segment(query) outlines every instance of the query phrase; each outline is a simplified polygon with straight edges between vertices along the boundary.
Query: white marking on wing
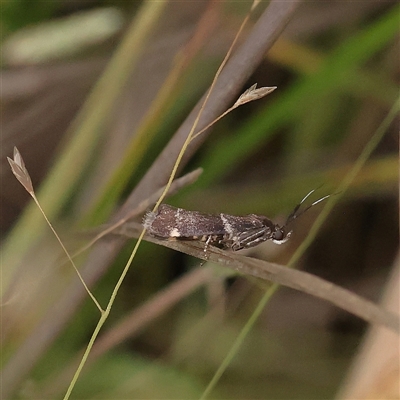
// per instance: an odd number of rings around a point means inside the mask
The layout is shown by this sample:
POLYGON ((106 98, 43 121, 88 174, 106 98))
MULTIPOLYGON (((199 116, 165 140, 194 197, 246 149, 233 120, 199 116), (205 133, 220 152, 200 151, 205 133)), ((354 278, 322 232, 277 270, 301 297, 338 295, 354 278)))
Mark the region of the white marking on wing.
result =
POLYGON ((178 229, 177 228, 173 228, 170 232, 170 237, 181 237, 181 235, 178 229))
POLYGON ((231 235, 234 233, 232 226, 224 215, 221 212, 220 217, 223 223, 225 231, 231 235))

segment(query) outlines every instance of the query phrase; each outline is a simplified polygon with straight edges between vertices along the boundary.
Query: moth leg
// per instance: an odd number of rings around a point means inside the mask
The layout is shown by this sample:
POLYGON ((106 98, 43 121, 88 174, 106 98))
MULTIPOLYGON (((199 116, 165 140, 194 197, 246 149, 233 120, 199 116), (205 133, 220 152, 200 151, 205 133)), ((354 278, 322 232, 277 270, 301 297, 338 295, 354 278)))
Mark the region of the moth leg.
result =
POLYGON ((253 247, 271 238, 270 232, 270 228, 255 228, 242 233, 236 238, 235 242, 232 246, 232 250, 236 251, 244 248, 248 248, 253 247))
POLYGON ((259 236, 253 240, 246 243, 244 247, 247 248, 253 247, 258 245, 259 244, 268 240, 270 238, 263 236, 259 236))
POLYGON ((204 251, 207 257, 207 253, 208 247, 212 239, 212 235, 209 235, 205 243, 204 251))
POLYGON ((201 261, 200 265, 198 266, 201 267, 205 264, 208 259, 208 254, 207 252, 209 244, 212 239, 212 237, 210 234, 207 238, 207 240, 205 242, 204 252, 206 257, 206 260, 201 261))

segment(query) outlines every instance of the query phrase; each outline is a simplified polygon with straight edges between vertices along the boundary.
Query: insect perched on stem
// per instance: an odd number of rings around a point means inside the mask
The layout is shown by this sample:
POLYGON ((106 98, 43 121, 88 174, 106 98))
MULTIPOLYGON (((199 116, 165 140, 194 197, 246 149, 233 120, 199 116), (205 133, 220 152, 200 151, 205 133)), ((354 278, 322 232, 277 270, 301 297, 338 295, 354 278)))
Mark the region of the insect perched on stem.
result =
POLYGON ((305 196, 288 217, 285 224, 281 226, 276 224, 265 216, 253 214, 242 216, 235 216, 222 213, 218 215, 207 214, 195 211, 190 211, 164 204, 161 204, 156 212, 148 212, 144 218, 143 225, 151 236, 165 240, 183 240, 200 241, 206 243, 205 252, 209 244, 222 249, 227 249, 235 251, 252 247, 271 239, 274 243, 281 244, 285 242, 290 238, 292 231, 287 228, 289 224, 313 206, 330 197, 330 195, 322 197, 303 210, 299 212, 300 206, 314 191, 314 189, 305 196))

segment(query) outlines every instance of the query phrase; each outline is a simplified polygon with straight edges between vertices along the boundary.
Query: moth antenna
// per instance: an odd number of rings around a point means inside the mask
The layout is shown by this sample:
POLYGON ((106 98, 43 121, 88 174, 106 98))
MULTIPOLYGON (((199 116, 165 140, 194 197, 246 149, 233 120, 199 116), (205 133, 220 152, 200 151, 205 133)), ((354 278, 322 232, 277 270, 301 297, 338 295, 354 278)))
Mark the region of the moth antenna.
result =
POLYGON ((330 197, 331 196, 333 195, 330 194, 328 195, 327 195, 317 200, 310 205, 307 209, 309 209, 309 208, 330 197))
POLYGON ((313 193, 318 189, 320 189, 318 188, 316 189, 311 190, 301 201, 300 200, 299 206, 313 193))
POLYGON ((315 190, 316 189, 313 189, 297 204, 293 210, 289 215, 286 221, 285 225, 287 225, 299 215, 296 214, 302 204, 315 190))
MULTIPOLYGON (((315 201, 310 205, 303 210, 301 212, 297 213, 300 207, 309 196, 319 188, 311 190, 304 198, 303 198, 299 204, 297 204, 292 212, 288 217, 285 225, 287 225, 300 216, 310 209, 310 208, 319 203, 325 200, 331 196, 333 195, 331 194, 327 195, 315 201)), ((334 193, 337 194, 339 193, 334 193)))

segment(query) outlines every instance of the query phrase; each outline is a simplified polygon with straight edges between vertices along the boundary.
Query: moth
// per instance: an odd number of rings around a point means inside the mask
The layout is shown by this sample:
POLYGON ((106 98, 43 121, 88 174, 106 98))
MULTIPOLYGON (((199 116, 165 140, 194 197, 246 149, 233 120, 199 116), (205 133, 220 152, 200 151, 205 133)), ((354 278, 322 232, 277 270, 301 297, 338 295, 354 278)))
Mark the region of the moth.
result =
POLYGON ((196 211, 190 211, 161 203, 156 212, 149 212, 144 216, 143 225, 149 234, 156 238, 164 240, 185 240, 205 242, 205 252, 209 245, 228 250, 236 251, 253 247, 271 239, 276 244, 283 244, 290 238, 292 231, 287 228, 290 223, 313 206, 331 196, 329 195, 322 197, 299 213, 300 205, 315 191, 311 190, 294 209, 287 219, 285 224, 281 226, 275 223, 265 216, 253 214, 242 216, 236 216, 222 213, 217 215, 203 213, 196 211))

